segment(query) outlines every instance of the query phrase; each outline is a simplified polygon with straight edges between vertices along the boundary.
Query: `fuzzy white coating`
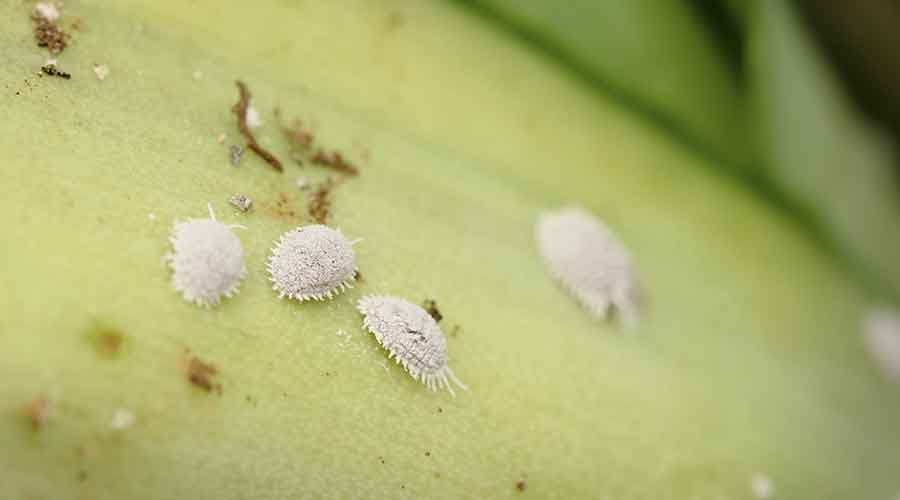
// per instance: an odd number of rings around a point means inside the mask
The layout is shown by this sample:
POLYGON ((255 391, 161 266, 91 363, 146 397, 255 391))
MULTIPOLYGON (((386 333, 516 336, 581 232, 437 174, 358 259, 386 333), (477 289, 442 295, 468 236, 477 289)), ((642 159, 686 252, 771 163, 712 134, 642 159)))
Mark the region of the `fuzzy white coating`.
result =
POLYGON ((611 306, 615 306, 626 326, 635 326, 638 321, 637 306, 639 291, 629 254, 624 245, 606 225, 585 210, 573 207, 543 212, 538 218, 535 229, 535 235, 538 251, 550 272, 572 296, 598 318, 605 319, 611 306))
POLYGON ((48 21, 55 21, 59 19, 60 15, 59 9, 56 4, 49 2, 38 2, 34 7, 34 12, 48 21))
POLYGON ((101 81, 105 80, 108 75, 110 71, 108 66, 104 64, 96 64, 92 67, 97 78, 101 81))
POLYGON ((324 225, 317 224, 298 227, 283 234, 273 248, 267 264, 274 290, 279 293, 279 298, 285 297, 299 301, 330 299, 351 286, 355 280, 356 264, 356 256, 350 241, 339 231, 324 225))
POLYGON ((252 106, 248 106, 245 115, 246 122, 248 127, 253 129, 261 127, 264 123, 259 112, 254 108, 252 106))
POLYGON ((775 492, 775 486, 772 480, 766 474, 755 474, 751 479, 751 490, 755 498, 762 500, 766 500, 772 498, 775 492))
POLYGON ((886 378, 895 382, 900 382, 900 311, 887 308, 876 308, 867 313, 863 322, 863 339, 870 356, 886 378))
POLYGON ((374 335, 376 339, 395 361, 402 366, 414 379, 423 383, 433 391, 444 387, 455 397, 451 381, 463 389, 468 389, 455 375, 448 365, 448 354, 444 334, 439 326, 428 312, 420 306, 400 298, 389 296, 370 295, 358 300, 357 308, 364 318, 363 327, 374 335))
POLYGON ((135 423, 136 419, 135 415, 130 410, 122 408, 117 408, 113 413, 110 425, 113 429, 120 430, 126 429, 130 427, 135 423))
POLYGON ((229 226, 217 221, 210 206, 210 219, 190 219, 174 224, 169 239, 174 249, 165 256, 173 272, 172 285, 188 301, 204 307, 217 306, 223 297, 230 297, 238 293, 240 283, 247 274, 242 246, 233 228, 243 226, 233 225, 229 226))

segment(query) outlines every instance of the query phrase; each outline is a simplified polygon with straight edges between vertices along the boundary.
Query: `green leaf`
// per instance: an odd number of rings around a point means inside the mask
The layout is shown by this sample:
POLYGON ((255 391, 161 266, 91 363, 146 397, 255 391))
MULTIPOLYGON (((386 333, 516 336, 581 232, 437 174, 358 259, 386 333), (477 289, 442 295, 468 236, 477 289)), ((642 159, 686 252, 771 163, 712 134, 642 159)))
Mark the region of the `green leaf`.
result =
POLYGON ((609 93, 647 115, 688 144, 727 162, 728 166, 751 169, 755 154, 747 140, 745 105, 738 77, 730 68, 725 54, 690 2, 647 0, 571 0, 563 5, 543 0, 474 0, 473 4, 493 14, 494 18, 518 31, 519 35, 552 54, 604 92, 609 93))
POLYGON ((778 0, 764 0, 755 3, 755 14, 750 44, 750 72, 762 146, 766 156, 767 175, 791 201, 812 216, 856 267, 862 269, 869 280, 891 297, 900 297, 900 223, 900 180, 897 176, 897 156, 890 139, 861 115, 808 31, 789 3, 778 0))

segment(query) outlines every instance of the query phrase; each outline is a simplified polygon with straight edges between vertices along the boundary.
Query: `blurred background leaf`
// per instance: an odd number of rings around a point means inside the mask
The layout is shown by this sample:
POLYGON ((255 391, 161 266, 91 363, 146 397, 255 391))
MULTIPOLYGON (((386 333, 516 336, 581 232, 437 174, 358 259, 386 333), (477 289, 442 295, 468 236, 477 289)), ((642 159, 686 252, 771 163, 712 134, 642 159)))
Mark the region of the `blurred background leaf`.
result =
POLYGON ((696 0, 692 2, 661 2, 653 0, 572 1, 563 6, 540 0, 470 0, 471 4, 501 21, 510 30, 553 56, 602 92, 610 94, 671 133, 673 137, 739 176, 762 196, 798 217, 872 288, 895 300, 900 294, 900 182, 897 178, 896 137, 861 111, 857 96, 885 123, 900 123, 900 65, 892 64, 893 50, 900 47, 900 16, 896 4, 886 0, 800 2, 831 46, 841 50, 844 70, 840 75, 792 1, 774 0, 696 0), (856 83, 852 95, 843 79, 856 83))

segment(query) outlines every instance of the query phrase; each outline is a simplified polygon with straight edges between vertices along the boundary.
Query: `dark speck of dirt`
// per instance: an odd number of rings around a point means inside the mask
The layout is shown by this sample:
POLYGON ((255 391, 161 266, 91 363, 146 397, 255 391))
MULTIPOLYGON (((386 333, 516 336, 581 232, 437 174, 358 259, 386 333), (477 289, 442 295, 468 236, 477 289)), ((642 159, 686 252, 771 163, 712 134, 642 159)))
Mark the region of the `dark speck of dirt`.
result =
POLYGON ((365 281, 361 272, 357 270, 354 273, 353 278, 356 283, 361 284, 365 283, 365 281))
POLYGON ((436 301, 432 299, 428 299, 423 302, 423 307, 434 320, 439 323, 443 318, 443 316, 439 309, 436 301))
POLYGON ((526 488, 526 483, 524 479, 519 479, 521 480, 516 481, 515 486, 516 489, 520 492, 524 492, 526 488))
POLYGON ((37 431, 41 429, 49 417, 50 411, 50 403, 47 397, 43 395, 37 397, 27 404, 22 410, 23 415, 25 416, 33 431, 37 431))
POLYGON ((321 149, 316 151, 310 160, 313 164, 328 167, 348 176, 354 177, 359 175, 359 169, 352 163, 344 158, 340 152, 336 151, 326 151, 321 149))
POLYGON ((85 337, 90 345, 92 345, 98 356, 107 359, 112 359, 117 357, 125 350, 127 342, 127 338, 125 334, 117 328, 108 325, 100 324, 95 324, 85 332, 85 337))
POLYGON ((443 411, 444 410, 440 407, 438 407, 437 411, 438 413, 442 413, 443 411))
POLYGON ((211 379, 218 373, 218 369, 214 365, 204 362, 195 356, 190 358, 188 365, 188 379, 191 384, 208 392, 215 390, 220 395, 222 391, 221 384, 215 382, 211 379))
POLYGON ((55 23, 36 13, 31 16, 33 27, 33 33, 37 46, 46 48, 52 54, 58 54, 66 48, 69 40, 69 35, 65 32, 55 23))
POLYGON ((83 470, 79 470, 77 477, 78 482, 84 482, 87 480, 88 476, 87 471, 83 470))
POLYGON ((285 193, 281 192, 278 196, 274 203, 268 203, 264 204, 265 211, 271 216, 290 222, 296 222, 299 216, 298 212, 293 207, 293 198, 285 193))
POLYGON ((451 331, 450 335, 455 338, 456 337, 457 337, 459 332, 461 328, 460 325, 454 325, 453 329, 451 331))
POLYGON ((424 455, 427 457, 430 457, 431 455, 430 451, 425 451, 424 455))
POLYGON ((317 223, 326 225, 331 214, 332 198, 332 193, 334 189, 342 180, 342 178, 337 178, 329 177, 317 186, 315 190, 310 196, 307 203, 307 209, 309 216, 317 223))
POLYGON ((71 78, 71 74, 63 71, 58 70, 54 65, 45 65, 41 67, 42 73, 51 76, 56 76, 67 80, 71 78))

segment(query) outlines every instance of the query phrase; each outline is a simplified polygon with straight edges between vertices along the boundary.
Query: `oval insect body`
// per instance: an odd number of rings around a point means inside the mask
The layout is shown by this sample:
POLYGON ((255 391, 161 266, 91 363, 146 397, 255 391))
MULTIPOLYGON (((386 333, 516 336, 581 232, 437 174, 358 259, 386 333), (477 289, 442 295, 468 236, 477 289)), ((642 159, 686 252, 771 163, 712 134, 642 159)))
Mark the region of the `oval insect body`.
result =
POLYGON ((247 274, 242 246, 233 229, 244 227, 237 225, 227 225, 217 221, 210 205, 210 219, 190 219, 174 224, 169 238, 173 248, 165 257, 173 271, 172 286, 188 301, 204 307, 216 306, 223 297, 231 297, 239 291, 239 284, 247 274))
POLYGON ((445 388, 455 397, 451 381, 464 390, 468 388, 455 375, 448 365, 448 356, 445 338, 441 329, 425 309, 406 300, 390 296, 367 296, 358 301, 357 308, 364 317, 363 324, 364 328, 375 335, 376 339, 395 361, 403 366, 414 379, 423 383, 433 391, 441 387, 445 388))
POLYGON ((539 216, 535 230, 535 234, 538 251, 550 272, 572 296, 598 318, 604 319, 610 307, 615 306, 626 325, 633 326, 638 322, 637 305, 638 288, 627 249, 605 224, 583 209, 577 208, 564 208, 545 212, 539 216))
POLYGON ((347 288, 351 288, 356 270, 356 257, 352 247, 355 242, 351 242, 339 231, 319 224, 299 227, 283 234, 272 250, 267 266, 274 289, 279 293, 279 298, 288 297, 302 302, 310 299, 321 300, 331 298, 347 288))
POLYGON ((870 356, 887 379, 900 383, 900 311, 879 307, 868 312, 864 318, 863 327, 863 340, 870 356))

